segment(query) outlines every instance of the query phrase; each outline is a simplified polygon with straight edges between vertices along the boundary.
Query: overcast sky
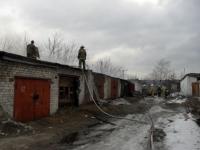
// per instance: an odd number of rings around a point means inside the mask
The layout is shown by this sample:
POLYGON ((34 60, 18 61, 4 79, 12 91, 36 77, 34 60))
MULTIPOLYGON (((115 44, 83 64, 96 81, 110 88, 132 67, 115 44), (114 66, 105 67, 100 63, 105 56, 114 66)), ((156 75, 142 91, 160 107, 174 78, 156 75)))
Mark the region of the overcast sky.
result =
POLYGON ((0 35, 15 34, 23 35, 25 33, 36 42, 46 40, 53 32, 59 32, 63 34, 66 40, 75 42, 86 47, 88 54, 88 60, 92 62, 100 58, 110 57, 112 62, 118 65, 125 67, 131 73, 143 77, 150 73, 153 67, 159 59, 164 58, 170 61, 173 69, 179 73, 185 68, 187 72, 200 72, 200 0, 55 0, 0 0, 0 35))

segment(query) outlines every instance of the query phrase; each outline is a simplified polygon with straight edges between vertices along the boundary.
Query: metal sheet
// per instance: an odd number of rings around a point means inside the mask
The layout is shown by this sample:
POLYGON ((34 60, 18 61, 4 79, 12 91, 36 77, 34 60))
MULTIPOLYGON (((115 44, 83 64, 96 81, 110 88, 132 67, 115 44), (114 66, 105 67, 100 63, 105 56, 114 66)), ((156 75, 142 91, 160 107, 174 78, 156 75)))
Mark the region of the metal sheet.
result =
POLYGON ((50 111, 50 82, 49 80, 37 79, 20 78, 16 78, 15 83, 15 89, 14 108, 14 119, 17 121, 25 122, 37 119, 48 116, 50 111))

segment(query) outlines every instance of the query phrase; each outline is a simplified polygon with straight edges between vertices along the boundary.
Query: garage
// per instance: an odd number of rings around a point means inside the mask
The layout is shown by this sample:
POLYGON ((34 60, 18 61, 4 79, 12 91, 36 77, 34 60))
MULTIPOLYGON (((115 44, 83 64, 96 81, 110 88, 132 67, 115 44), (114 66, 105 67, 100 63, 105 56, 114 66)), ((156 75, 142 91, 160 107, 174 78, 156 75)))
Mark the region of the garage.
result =
POLYGON ((114 99, 118 97, 118 80, 116 79, 111 79, 111 98, 114 99))
POLYGON ((50 111, 50 80, 44 79, 25 78, 21 77, 16 77, 15 80, 15 87, 14 106, 14 119, 17 121, 25 122, 35 120, 44 117, 48 116, 50 111))
POLYGON ((79 91, 80 81, 78 77, 76 76, 70 76, 64 75, 60 75, 59 80, 59 108, 62 108, 66 106, 78 106, 79 104, 79 97, 78 99, 79 91))
POLYGON ((200 96, 200 92, 199 83, 197 82, 193 83, 192 84, 192 96, 196 96, 199 97, 200 96))

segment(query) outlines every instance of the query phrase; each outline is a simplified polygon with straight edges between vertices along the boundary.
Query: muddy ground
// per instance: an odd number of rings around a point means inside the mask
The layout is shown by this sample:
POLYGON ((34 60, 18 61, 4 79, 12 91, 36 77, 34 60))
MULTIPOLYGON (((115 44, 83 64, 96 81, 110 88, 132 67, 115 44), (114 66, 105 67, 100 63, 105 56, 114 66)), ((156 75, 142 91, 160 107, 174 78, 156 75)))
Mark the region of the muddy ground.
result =
POLYGON ((0 124, 0 149, 5 150, 42 150, 47 149, 64 150, 68 149, 101 150, 103 149, 108 150, 144 150, 148 149, 149 136, 151 124, 150 123, 149 114, 152 116, 154 124, 154 130, 153 134, 154 144, 154 149, 171 150, 196 150, 200 149, 200 137, 199 124, 200 117, 198 112, 200 104, 199 99, 189 98, 176 98, 166 99, 154 97, 141 98, 131 97, 133 98, 118 99, 114 101, 110 101, 109 103, 103 103, 102 107, 105 111, 118 116, 123 116, 127 119, 110 118, 103 114, 92 104, 86 105, 79 108, 69 107, 64 108, 54 115, 43 119, 23 124, 16 124, 11 121, 4 122, 4 124, 0 124))
MULTIPOLYGON (((15 122, 10 120, 2 121, 0 125, 0 149, 2 150, 33 149, 51 149, 50 147, 58 144, 58 147, 63 145, 68 145, 71 147, 76 140, 76 136, 81 132, 87 132, 89 129, 98 125, 109 124, 114 125, 110 119, 110 118, 104 115, 96 108, 94 104, 90 104, 86 105, 79 108, 71 107, 65 107, 58 111, 55 115, 39 120, 31 122, 24 124, 15 122)), ((115 115, 126 116, 127 114, 138 113, 142 113, 146 111, 142 103, 139 104, 140 98, 125 98, 130 105, 116 104, 118 105, 111 104, 111 100, 109 103, 103 103, 102 108, 107 112, 111 113, 115 115)))

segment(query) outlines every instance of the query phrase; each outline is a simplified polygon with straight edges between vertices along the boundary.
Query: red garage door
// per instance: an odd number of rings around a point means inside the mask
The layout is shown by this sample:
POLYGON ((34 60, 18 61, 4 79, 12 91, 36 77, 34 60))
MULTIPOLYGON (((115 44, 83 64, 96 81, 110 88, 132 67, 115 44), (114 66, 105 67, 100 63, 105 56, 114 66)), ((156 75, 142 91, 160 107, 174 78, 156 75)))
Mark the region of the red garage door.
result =
POLYGON ((37 119, 48 116, 49 115, 50 105, 50 84, 49 80, 39 79, 38 79, 17 78, 16 77, 15 84, 15 91, 14 110, 14 119, 17 121, 25 122, 37 119))
POLYGON ((115 79, 111 79, 111 98, 114 99, 118 97, 118 80, 115 79))

